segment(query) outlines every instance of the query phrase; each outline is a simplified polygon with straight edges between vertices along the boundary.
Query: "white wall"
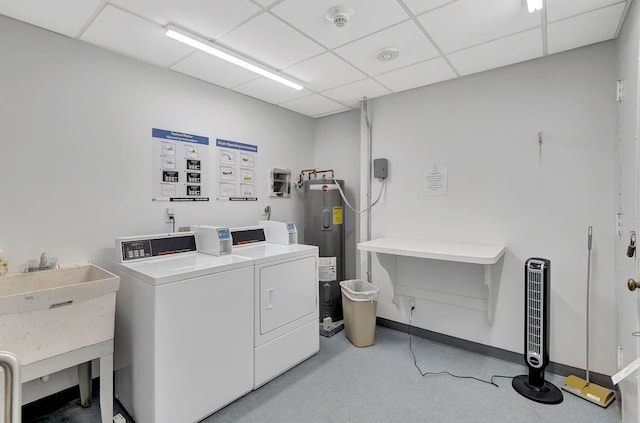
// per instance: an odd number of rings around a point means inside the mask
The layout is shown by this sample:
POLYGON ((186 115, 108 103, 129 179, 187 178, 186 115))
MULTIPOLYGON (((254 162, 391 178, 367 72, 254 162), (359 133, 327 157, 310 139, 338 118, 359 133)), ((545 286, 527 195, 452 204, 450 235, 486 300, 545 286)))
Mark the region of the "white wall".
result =
MULTIPOLYGON (((423 328, 511 351, 523 352, 523 266, 526 259, 537 256, 551 259, 551 323, 550 358, 554 362, 585 368, 585 307, 588 225, 594 228, 592 283, 592 333, 597 334, 597 346, 591 346, 591 370, 607 374, 615 373, 614 252, 615 217, 614 176, 616 50, 613 41, 377 99, 372 100, 373 157, 388 157, 390 173, 383 205, 373 210, 373 237, 394 236, 461 242, 506 245, 494 326, 488 324, 484 312, 418 298, 413 323, 423 328), (423 196, 423 171, 434 162, 448 165, 448 195, 443 197, 423 196), (539 147, 537 131, 542 131, 543 144, 539 147)), ((455 296, 483 294, 482 271, 468 267, 419 260, 402 262, 402 277, 414 276, 416 285, 455 296)), ((378 316, 397 321, 408 322, 408 298, 396 305, 391 303, 392 286, 389 275, 373 255, 373 282, 381 287, 378 316)), ((373 192, 380 188, 376 181, 373 192)))
MULTIPOLYGON (((362 208, 359 203, 358 198, 360 187, 359 179, 360 165, 360 152, 359 148, 360 136, 360 114, 359 110, 347 112, 316 119, 314 135, 314 150, 315 162, 312 167, 319 169, 335 169, 336 179, 345 179, 345 195, 350 204, 358 210, 362 208)), ((345 279, 352 279, 356 277, 356 227, 358 220, 358 215, 345 205, 343 214, 345 229, 345 279)))
MULTIPOLYGON (((313 121, 309 118, 170 71, 165 70, 0 16, 0 47, 2 62, 0 77, 0 178, 3 187, 0 203, 0 247, 9 260, 10 272, 21 272, 30 259, 37 259, 42 251, 64 263, 87 259, 107 268, 112 260, 114 239, 119 236, 170 231, 170 225, 164 223, 165 210, 169 203, 152 203, 151 154, 153 127, 210 137, 210 164, 216 167, 215 138, 221 138, 257 145, 257 184, 258 202, 238 202, 174 203, 177 226, 199 223, 234 226, 256 224, 266 204, 272 205, 272 219, 302 222, 302 197, 294 191, 291 199, 271 199, 267 197, 269 168, 291 168, 293 175, 314 162, 313 121), (308 158, 308 163, 301 163, 300 157, 308 158)), ((215 173, 212 169, 212 192, 215 187, 215 173)), ((24 399, 31 396, 27 388, 24 399)))

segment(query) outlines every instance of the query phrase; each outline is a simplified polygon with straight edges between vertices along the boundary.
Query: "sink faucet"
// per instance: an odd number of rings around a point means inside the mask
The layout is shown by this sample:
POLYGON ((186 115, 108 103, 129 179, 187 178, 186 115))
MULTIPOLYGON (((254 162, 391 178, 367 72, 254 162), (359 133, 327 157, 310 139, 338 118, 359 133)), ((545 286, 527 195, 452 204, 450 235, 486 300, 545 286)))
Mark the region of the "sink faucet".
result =
POLYGON ((43 252, 40 257, 39 266, 31 265, 31 264, 25 269, 25 273, 46 270, 59 269, 59 266, 56 261, 48 262, 48 258, 46 252, 43 252))

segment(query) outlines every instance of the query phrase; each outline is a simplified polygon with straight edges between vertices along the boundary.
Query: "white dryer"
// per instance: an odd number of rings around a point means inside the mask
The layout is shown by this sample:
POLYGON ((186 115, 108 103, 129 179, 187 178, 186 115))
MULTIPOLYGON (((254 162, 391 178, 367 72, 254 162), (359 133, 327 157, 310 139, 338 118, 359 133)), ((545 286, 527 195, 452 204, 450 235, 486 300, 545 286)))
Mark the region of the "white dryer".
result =
POLYGON ((120 238, 116 240, 117 261, 115 271, 122 279, 117 298, 115 340, 115 392, 118 399, 138 423, 154 423, 197 422, 253 389, 254 384, 253 365, 254 342, 253 335, 253 316, 254 298, 253 261, 234 255, 215 256, 199 253, 195 234, 191 232, 120 238))
POLYGON ((253 259, 255 264, 254 277, 255 290, 254 329, 254 388, 257 388, 282 373, 298 364, 319 351, 318 312, 318 247, 300 244, 282 245, 267 242, 263 226, 231 228, 233 243, 233 255, 253 259))

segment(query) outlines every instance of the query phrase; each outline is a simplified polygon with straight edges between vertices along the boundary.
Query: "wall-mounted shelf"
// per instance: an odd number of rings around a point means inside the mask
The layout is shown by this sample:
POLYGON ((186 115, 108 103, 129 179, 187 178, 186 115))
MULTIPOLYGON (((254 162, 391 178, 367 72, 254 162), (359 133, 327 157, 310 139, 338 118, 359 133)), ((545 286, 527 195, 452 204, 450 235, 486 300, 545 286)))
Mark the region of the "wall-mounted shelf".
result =
POLYGON ((487 305, 487 319, 489 324, 493 324, 495 313, 495 303, 497 296, 497 289, 499 278, 495 268, 504 256, 505 246, 499 245, 460 243, 402 238, 385 237, 360 243, 356 246, 359 250, 402 257, 413 257, 431 260, 439 260, 451 262, 478 264, 484 266, 484 283, 488 288, 487 305))

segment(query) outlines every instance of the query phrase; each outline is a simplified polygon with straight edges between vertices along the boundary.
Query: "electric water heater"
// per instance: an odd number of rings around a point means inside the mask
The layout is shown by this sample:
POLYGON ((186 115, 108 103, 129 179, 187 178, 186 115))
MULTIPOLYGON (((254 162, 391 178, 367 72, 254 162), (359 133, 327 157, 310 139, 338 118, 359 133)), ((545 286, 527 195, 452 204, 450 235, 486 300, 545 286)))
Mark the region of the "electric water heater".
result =
POLYGON ((345 245, 343 201, 338 188, 338 183, 342 189, 345 181, 337 180, 337 184, 332 180, 309 180, 304 182, 304 210, 305 214, 304 237, 304 243, 308 245, 316 245, 319 249, 319 322, 326 317, 331 317, 334 322, 343 319, 341 293, 339 282, 345 279, 345 245))
POLYGON ((558 404, 564 399, 561 392, 556 386, 544 380, 544 370, 549 363, 550 294, 550 261, 542 258, 530 258, 525 262, 524 289, 525 293, 524 304, 525 313, 524 320, 524 358, 530 374, 515 377, 512 382, 513 388, 519 393, 527 398, 537 402, 548 404, 558 404))

